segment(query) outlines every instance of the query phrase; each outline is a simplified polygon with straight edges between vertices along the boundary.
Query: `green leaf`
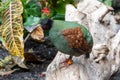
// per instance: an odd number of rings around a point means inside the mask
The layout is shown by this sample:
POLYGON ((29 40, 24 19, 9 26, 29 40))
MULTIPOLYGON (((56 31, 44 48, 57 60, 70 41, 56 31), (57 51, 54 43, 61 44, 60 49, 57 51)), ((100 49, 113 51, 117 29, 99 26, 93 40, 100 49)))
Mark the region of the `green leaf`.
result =
POLYGON ((109 6, 112 6, 112 0, 105 0, 104 3, 109 6))
POLYGON ((65 20, 65 15, 57 14, 55 16, 51 17, 51 19, 56 20, 65 20))
POLYGON ((112 0, 98 0, 101 2, 105 4, 105 5, 112 6, 112 0))
POLYGON ((24 24, 24 26, 31 26, 35 25, 39 23, 40 19, 39 17, 30 16, 30 18, 29 16, 24 24))
POLYGON ((66 4, 69 4, 74 3, 74 0, 58 0, 56 6, 55 4, 54 9, 57 13, 61 14, 65 14, 65 8, 66 4))
POLYGON ((39 17, 41 16, 41 8, 40 4, 37 0, 33 0, 25 1, 27 0, 22 0, 23 7, 24 7, 23 13, 23 17, 24 23, 28 17, 32 15, 32 16, 39 17))
POLYGON ((2 23, 2 19, 0 14, 0 26, 2 23))
POLYGON ((2 2, 0 2, 0 12, 1 12, 6 9, 9 5, 11 0, 2 0, 2 2))
POLYGON ((26 1, 28 0, 21 0, 21 1, 23 5, 24 8, 27 3, 26 1))

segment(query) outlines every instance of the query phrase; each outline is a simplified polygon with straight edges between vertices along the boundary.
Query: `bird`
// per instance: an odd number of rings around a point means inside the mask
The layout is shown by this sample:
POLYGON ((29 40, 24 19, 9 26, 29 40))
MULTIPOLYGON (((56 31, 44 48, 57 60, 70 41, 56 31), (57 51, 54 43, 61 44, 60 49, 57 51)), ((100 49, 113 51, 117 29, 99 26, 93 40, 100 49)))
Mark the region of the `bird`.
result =
POLYGON ((78 56, 85 55, 85 58, 89 58, 89 54, 92 50, 93 44, 93 38, 91 34, 84 26, 79 24, 76 22, 67 21, 57 20, 47 19, 45 19, 41 21, 41 23, 42 27, 45 32, 48 32, 48 36, 50 40, 56 48, 59 51, 66 54, 70 55, 70 57, 61 63, 64 63, 67 67, 67 65, 71 65, 73 63, 72 58, 72 56, 78 56))

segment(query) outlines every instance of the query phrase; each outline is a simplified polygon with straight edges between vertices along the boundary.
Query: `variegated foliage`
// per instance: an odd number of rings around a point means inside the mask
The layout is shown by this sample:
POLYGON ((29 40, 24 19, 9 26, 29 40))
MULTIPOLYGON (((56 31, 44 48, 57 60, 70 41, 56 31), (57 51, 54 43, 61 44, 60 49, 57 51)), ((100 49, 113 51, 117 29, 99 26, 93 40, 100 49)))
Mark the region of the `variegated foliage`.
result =
POLYGON ((4 10, 2 12, 2 25, 0 27, 0 34, 3 44, 5 47, 9 52, 12 56, 16 56, 19 57, 23 62, 24 58, 24 50, 23 35, 23 28, 24 30, 22 22, 22 18, 21 13, 22 15, 23 9, 22 4, 20 0, 11 0, 8 7, 4 10))

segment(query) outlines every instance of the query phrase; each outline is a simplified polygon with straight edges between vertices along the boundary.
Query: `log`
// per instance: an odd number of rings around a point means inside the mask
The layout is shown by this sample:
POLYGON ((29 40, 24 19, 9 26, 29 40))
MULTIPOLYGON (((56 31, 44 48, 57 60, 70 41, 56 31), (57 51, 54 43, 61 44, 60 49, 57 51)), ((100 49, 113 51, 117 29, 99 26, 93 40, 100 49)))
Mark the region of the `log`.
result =
POLYGON ((94 43, 92 51, 90 54, 90 58, 88 59, 84 58, 84 56, 82 55, 78 57, 73 57, 73 62, 75 62, 71 65, 70 66, 61 68, 62 65, 60 63, 70 56, 62 53, 63 52, 58 51, 57 55, 49 65, 47 68, 46 73, 46 80, 110 80, 111 76, 119 70, 120 64, 120 24, 116 22, 115 16, 113 14, 113 9, 96 0, 82 0, 77 4, 77 8, 76 8, 72 5, 68 4, 66 7, 66 11, 65 18, 66 21, 70 21, 77 22, 85 26, 91 33, 93 37, 94 43))

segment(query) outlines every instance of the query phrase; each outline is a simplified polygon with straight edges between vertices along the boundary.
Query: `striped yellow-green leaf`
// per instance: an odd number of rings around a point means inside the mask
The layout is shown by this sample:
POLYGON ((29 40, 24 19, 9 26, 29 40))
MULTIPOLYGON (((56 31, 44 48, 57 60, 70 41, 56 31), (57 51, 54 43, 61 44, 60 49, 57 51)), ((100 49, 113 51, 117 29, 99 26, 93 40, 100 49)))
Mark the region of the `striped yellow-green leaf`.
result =
POLYGON ((21 63, 24 61, 24 50, 23 35, 23 28, 24 30, 23 26, 22 21, 23 23, 21 14, 23 13, 23 9, 22 4, 20 0, 11 0, 8 7, 4 10, 2 12, 2 24, 0 28, 0 33, 1 37, 0 39, 1 39, 3 44, 10 54, 14 57, 15 61, 19 66, 23 67, 21 63))

